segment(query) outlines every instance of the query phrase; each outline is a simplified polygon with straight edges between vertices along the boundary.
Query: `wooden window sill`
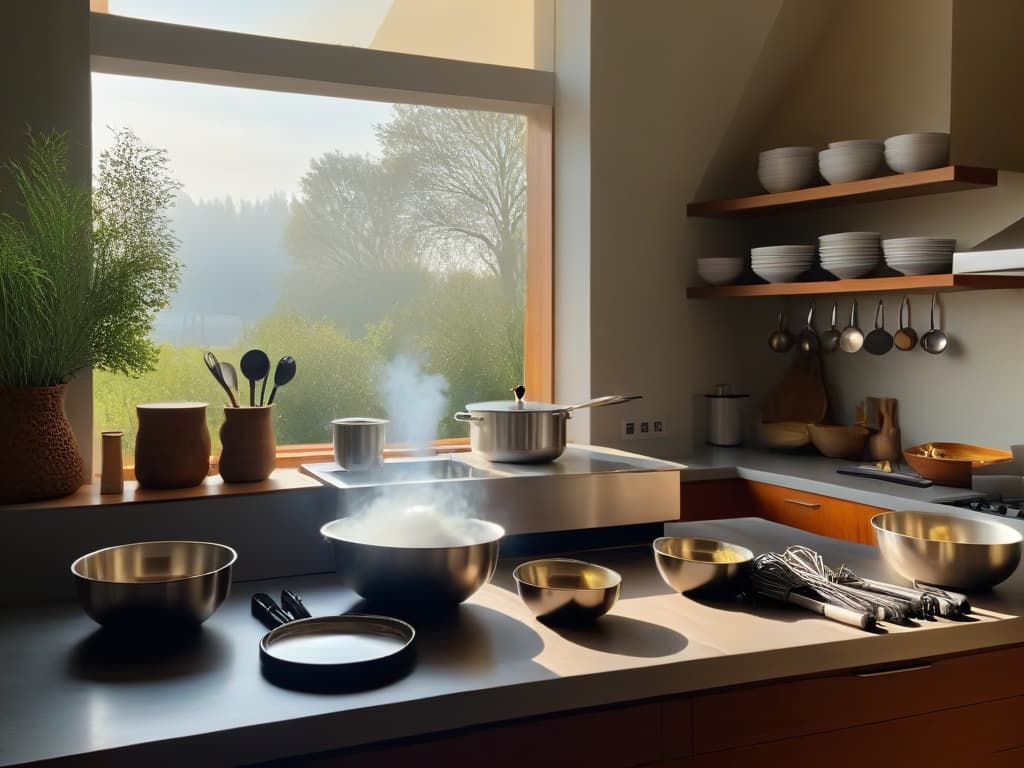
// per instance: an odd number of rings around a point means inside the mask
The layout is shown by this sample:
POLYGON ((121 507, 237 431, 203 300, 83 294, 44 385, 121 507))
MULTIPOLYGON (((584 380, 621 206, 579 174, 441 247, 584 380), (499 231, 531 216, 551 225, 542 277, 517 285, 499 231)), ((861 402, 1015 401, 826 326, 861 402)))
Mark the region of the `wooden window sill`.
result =
POLYGON ((165 490, 141 489, 135 480, 125 481, 122 494, 101 494, 99 478, 95 478, 93 483, 83 486, 73 494, 61 498, 20 504, 0 505, 1 510, 69 508, 105 506, 138 503, 151 503, 216 497, 273 493, 282 491, 321 488, 325 487, 318 481, 302 473, 296 468, 280 468, 275 470, 267 480, 255 483, 225 483, 218 474, 210 474, 201 485, 189 488, 165 490))

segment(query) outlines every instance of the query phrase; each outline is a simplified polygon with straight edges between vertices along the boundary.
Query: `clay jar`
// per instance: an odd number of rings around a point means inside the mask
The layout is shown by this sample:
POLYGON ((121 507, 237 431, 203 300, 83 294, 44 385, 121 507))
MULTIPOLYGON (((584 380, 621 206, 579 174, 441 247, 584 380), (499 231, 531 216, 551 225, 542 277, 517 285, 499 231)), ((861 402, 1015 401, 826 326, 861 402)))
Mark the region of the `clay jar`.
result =
POLYGON ((276 449, 272 418, 272 405, 257 407, 224 407, 225 420, 220 429, 222 451, 219 461, 219 471, 224 481, 232 483, 257 482, 267 479, 275 467, 276 449))
POLYGON ((137 406, 138 428, 135 452, 135 473, 140 487, 162 489, 193 487, 202 483, 209 471, 211 441, 206 422, 207 403, 192 402, 142 404, 137 406))

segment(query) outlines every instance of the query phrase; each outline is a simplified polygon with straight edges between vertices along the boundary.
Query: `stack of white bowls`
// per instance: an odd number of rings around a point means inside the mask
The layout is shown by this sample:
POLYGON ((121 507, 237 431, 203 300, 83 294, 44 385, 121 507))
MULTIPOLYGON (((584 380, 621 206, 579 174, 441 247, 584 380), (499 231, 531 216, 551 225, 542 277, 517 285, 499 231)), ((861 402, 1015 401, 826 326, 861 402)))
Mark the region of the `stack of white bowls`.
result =
POLYGON ((713 258, 701 258, 697 260, 697 270, 700 277, 710 285, 725 285, 733 283, 744 271, 744 259, 740 257, 715 257, 713 258))
POLYGON ((882 246, 887 266, 905 275, 922 275, 948 272, 952 269, 953 255, 956 245, 956 239, 921 237, 907 237, 882 240, 882 246))
POLYGON ((753 272, 770 283, 791 282, 806 271, 814 261, 815 249, 814 245, 778 245, 753 248, 750 253, 753 272))
POLYGON ((884 150, 882 141, 864 139, 839 141, 830 143, 829 148, 820 152, 818 156, 820 174, 831 184, 845 183, 873 177, 882 165, 884 150))
POLYGON ((905 134, 891 137, 885 140, 884 158, 887 164, 892 170, 901 173, 920 171, 933 168, 945 167, 948 163, 950 138, 948 133, 930 132, 905 134))
POLYGON ((822 268, 840 279, 858 278, 867 275, 876 267, 881 257, 881 243, 880 234, 875 232, 846 232, 824 235, 819 238, 820 261, 822 268))
POLYGON ((779 147, 761 152, 759 156, 758 177, 764 189, 770 193, 786 192, 810 186, 817 176, 816 149, 808 146, 779 147))

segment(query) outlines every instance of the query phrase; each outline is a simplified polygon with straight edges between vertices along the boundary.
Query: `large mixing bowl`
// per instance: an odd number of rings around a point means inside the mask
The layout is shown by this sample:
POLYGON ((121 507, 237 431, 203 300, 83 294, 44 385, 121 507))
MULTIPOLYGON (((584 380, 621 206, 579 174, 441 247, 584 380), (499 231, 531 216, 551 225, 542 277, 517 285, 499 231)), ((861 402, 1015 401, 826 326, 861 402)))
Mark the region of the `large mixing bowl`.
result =
POLYGON ((907 579, 965 591, 984 590, 1002 582, 1012 574, 1020 561, 1022 536, 1018 531, 1002 523, 969 519, 951 515, 912 511, 894 511, 875 515, 871 521, 881 553, 888 564, 907 579))
POLYGON ((70 567, 77 584, 78 599, 86 613, 101 625, 140 626, 154 622, 167 622, 195 626, 206 620, 226 599, 230 588, 232 566, 238 555, 231 547, 215 543, 186 541, 150 541, 101 549, 78 558, 70 567))
POLYGON ((573 559, 559 558, 550 558, 523 563, 515 568, 513 575, 520 597, 535 616, 551 623, 585 623, 595 620, 609 611, 618 599, 622 578, 617 572, 599 565, 573 559))
POLYGON ((653 541, 654 559, 659 572, 665 582, 676 591, 683 593, 699 592, 722 593, 738 591, 743 568, 749 565, 754 556, 750 550, 741 546, 716 540, 687 537, 661 537, 653 541))
POLYGON ((460 523, 462 531, 471 543, 448 546, 413 546, 372 543, 356 538, 359 530, 350 518, 340 518, 321 527, 321 534, 332 544, 338 573, 344 583, 365 599, 376 602, 407 605, 411 607, 451 607, 467 599, 492 578, 497 563, 500 541, 505 532, 501 525, 471 518, 460 523))

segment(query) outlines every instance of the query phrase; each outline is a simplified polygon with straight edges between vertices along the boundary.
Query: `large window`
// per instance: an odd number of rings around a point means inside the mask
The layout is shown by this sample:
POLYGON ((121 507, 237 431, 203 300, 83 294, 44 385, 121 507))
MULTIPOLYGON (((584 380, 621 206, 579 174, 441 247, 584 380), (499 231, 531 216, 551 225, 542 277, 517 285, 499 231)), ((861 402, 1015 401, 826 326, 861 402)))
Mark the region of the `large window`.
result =
MULTIPOLYGON (((94 384, 94 429, 126 429, 125 453, 132 455, 136 403, 168 400, 205 400, 215 448, 225 397, 202 364, 206 349, 235 365, 246 348, 261 347, 274 360, 289 354, 298 362, 298 375, 276 397, 275 428, 279 445, 324 443, 328 421, 339 416, 388 415, 393 441, 414 443, 465 435, 450 415, 470 401, 503 398, 524 378, 541 397, 550 392, 550 240, 550 106, 503 101, 500 79, 489 97, 359 88, 359 100, 330 94, 314 71, 306 83, 296 80, 290 63, 288 87, 262 71, 255 80, 239 56, 237 86, 220 70, 204 75, 185 54, 178 63, 156 53, 159 63, 110 56, 110 48, 137 46, 117 28, 101 30, 93 80, 93 147, 97 159, 119 130, 130 129, 143 144, 163 150, 182 189, 170 214, 184 268, 179 292, 156 320, 155 339, 162 348, 157 370, 138 379, 97 372, 94 384)), ((154 30, 176 52, 189 30, 133 21, 133 30, 154 30)), ((301 55, 305 44, 288 42, 301 55)))

